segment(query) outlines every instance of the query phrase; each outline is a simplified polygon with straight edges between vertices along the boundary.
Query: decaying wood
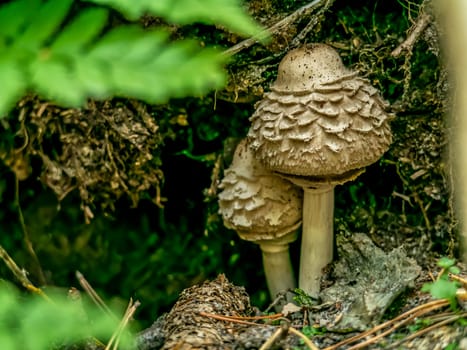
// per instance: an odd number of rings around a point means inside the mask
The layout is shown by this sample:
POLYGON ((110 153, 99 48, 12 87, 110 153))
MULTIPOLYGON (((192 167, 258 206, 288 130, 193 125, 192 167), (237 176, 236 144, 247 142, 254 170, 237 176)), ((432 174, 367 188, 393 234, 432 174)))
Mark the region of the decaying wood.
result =
POLYGON ((226 315, 245 316, 252 312, 248 296, 243 288, 234 286, 226 279, 224 275, 220 275, 216 280, 184 290, 181 294, 179 299, 167 316, 167 321, 163 327, 166 339, 164 344, 161 349, 165 350, 174 349, 221 349, 225 348, 226 344, 231 343, 239 325, 237 324, 228 324, 199 314, 202 312, 226 315))
MULTIPOLYGON (((140 333, 137 337, 137 350, 161 349, 165 350, 174 349, 182 350, 203 349, 235 350, 248 349, 258 349, 271 338, 280 326, 275 326, 268 324, 269 320, 277 320, 277 314, 272 317, 251 317, 254 311, 251 307, 249 297, 244 288, 236 286, 229 282, 224 275, 219 275, 216 279, 187 289, 182 292, 178 300, 170 312, 165 315, 149 328, 140 333)), ((299 337, 293 332, 286 332, 285 336, 278 339, 274 338, 274 348, 285 348, 289 345, 297 345, 299 337)))

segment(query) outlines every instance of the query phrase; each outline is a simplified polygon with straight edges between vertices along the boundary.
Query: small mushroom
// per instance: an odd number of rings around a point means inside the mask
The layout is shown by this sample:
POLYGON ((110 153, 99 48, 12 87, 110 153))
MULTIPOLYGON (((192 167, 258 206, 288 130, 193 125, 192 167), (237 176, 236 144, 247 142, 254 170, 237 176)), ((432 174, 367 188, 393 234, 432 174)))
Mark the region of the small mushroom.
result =
POLYGON ((250 119, 252 124, 247 136, 255 156, 265 167, 302 187, 304 191, 302 240, 299 287, 314 297, 318 294, 322 268, 333 260, 333 224, 334 186, 354 179, 363 172, 365 167, 377 161, 388 148, 392 140, 389 122, 392 116, 384 110, 388 105, 366 79, 361 78, 344 66, 340 57, 334 49, 324 44, 313 44, 289 52, 280 63, 278 75, 270 90, 256 106, 256 110, 250 119))
POLYGON ((302 190, 298 187, 265 169, 254 159, 251 149, 247 146, 246 139, 240 142, 236 149, 232 163, 229 168, 225 170, 224 177, 219 187, 223 190, 219 193, 219 209, 226 227, 234 229, 242 239, 258 243, 262 251, 263 264, 269 290, 272 298, 282 291, 297 287, 289 255, 289 243, 296 241, 298 229, 301 223, 302 190))

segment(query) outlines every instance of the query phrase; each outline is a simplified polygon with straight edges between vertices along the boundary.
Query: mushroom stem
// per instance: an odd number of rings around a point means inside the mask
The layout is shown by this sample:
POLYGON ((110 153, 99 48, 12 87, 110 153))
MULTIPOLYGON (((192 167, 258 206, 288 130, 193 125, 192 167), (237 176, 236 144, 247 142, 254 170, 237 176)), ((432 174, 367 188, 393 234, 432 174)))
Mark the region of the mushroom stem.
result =
POLYGON ((299 278, 299 288, 308 294, 313 297, 318 297, 320 286, 320 280, 323 268, 333 260, 333 219, 334 197, 334 186, 329 186, 325 188, 316 189, 304 188, 304 194, 302 228, 301 256, 299 278))
MULTIPOLYGON (((296 288, 296 283, 289 253, 289 243, 260 243, 260 247, 262 251, 263 265, 267 283, 272 301, 276 298, 278 293, 296 288)), ((287 293, 287 300, 290 301, 292 297, 292 293, 287 293)))

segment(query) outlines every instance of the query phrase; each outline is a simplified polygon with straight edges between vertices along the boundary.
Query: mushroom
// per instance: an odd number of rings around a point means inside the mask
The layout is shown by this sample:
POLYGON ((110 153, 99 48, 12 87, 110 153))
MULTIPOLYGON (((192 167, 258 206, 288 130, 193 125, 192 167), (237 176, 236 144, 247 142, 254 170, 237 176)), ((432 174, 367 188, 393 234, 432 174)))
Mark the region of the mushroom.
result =
POLYGON ((289 52, 280 63, 277 80, 272 84, 271 89, 257 105, 255 112, 250 119, 252 123, 247 136, 255 157, 268 169, 302 187, 304 192, 301 256, 299 278, 299 287, 312 296, 318 296, 322 268, 333 260, 333 224, 334 186, 354 179, 362 173, 365 167, 377 161, 388 148, 392 140, 389 122, 392 115, 384 111, 388 105, 369 82, 346 68, 337 52, 329 46, 322 44, 312 44, 289 52))
POLYGON ((219 194, 219 209, 226 227, 234 229, 242 239, 258 243, 262 251, 263 264, 268 287, 272 298, 276 297, 277 293, 296 287, 295 279, 289 253, 289 243, 296 241, 298 229, 301 223, 302 203, 302 190, 290 182, 272 173, 264 168, 254 158, 245 138, 240 142, 235 151, 232 163, 226 171, 219 187, 223 190, 219 194))

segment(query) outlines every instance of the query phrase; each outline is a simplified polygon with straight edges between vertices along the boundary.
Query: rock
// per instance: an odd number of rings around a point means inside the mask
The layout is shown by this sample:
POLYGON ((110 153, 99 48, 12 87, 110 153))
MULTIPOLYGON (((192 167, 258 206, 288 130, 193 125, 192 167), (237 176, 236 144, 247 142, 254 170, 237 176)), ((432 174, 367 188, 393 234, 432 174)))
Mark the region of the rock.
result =
POLYGON ((397 297, 409 287, 413 285, 415 278, 422 272, 415 260, 407 257, 402 247, 395 249, 388 253, 375 246, 369 237, 364 234, 357 233, 347 237, 339 234, 336 239, 338 250, 338 259, 332 266, 331 278, 335 281, 332 286, 323 290, 320 295, 323 302, 339 303, 341 305, 342 317, 338 324, 339 328, 350 328, 362 330, 377 324, 386 310, 397 297))

